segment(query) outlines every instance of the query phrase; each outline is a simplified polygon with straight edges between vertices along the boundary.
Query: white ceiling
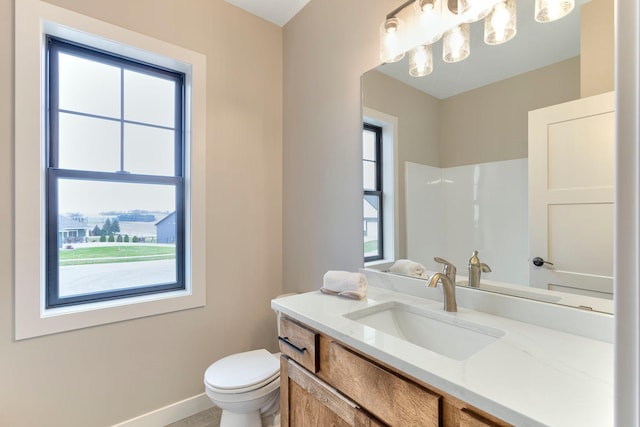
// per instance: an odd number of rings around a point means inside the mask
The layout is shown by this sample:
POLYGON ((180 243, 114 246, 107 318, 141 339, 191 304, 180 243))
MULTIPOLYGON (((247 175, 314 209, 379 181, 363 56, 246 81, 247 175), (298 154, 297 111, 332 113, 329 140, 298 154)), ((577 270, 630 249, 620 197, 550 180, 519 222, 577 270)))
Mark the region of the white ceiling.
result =
MULTIPOLYGON (((542 24, 535 22, 533 8, 534 1, 528 0, 519 0, 517 7, 517 35, 505 44, 494 46, 486 45, 483 40, 483 21, 471 24, 471 52, 469 57, 463 61, 452 64, 444 63, 441 58, 442 41, 438 42, 433 46, 434 70, 428 77, 412 78, 408 73, 408 57, 397 63, 380 65, 379 70, 407 84, 441 99, 558 62, 579 55, 580 51, 580 6, 590 0, 577 0, 575 8, 569 15, 558 21, 542 24)), ((311 0, 224 0, 230 3, 280 26, 284 25, 311 0)))
POLYGON ((224 0, 251 13, 282 27, 311 0, 224 0))

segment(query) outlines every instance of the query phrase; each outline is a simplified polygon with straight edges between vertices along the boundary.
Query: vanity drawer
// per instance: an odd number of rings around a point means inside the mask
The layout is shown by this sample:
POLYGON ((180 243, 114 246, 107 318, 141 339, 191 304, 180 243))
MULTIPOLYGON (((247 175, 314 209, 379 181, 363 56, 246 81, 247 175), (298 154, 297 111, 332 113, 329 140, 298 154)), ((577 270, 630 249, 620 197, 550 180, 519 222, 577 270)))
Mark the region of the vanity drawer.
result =
POLYGON ((429 426, 438 427, 440 423, 441 396, 431 392, 416 384, 398 376, 349 350, 333 341, 330 345, 330 383, 368 412, 389 426, 416 426, 425 427, 429 426))
POLYGON ((346 427, 382 427, 384 426, 361 409, 353 402, 344 396, 290 359, 281 356, 281 382, 280 393, 281 427, 309 427, 314 426, 321 427, 325 426, 346 427))
POLYGON ((319 334, 283 316, 280 320, 280 327, 279 346, 281 353, 289 357, 310 371, 315 373, 319 370, 318 355, 318 348, 319 334))

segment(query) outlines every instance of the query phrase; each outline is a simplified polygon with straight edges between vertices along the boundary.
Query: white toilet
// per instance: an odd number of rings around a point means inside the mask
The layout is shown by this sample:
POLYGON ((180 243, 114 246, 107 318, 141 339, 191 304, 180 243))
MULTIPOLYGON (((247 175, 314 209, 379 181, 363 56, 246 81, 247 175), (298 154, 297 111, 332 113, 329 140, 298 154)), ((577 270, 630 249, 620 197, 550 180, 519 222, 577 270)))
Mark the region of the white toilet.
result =
MULTIPOLYGON (((211 364, 205 373, 204 380, 206 393, 216 406, 222 409, 220 427, 262 427, 262 418, 276 414, 274 421, 279 425, 277 421, 279 419, 280 353, 272 354, 264 349, 229 355, 211 364)), ((291 293, 278 296, 277 299, 295 294, 291 293)), ((275 312, 279 321, 280 313, 275 312)), ((280 326, 278 321, 278 335, 280 326)))
POLYGON ((214 363, 206 370, 204 378, 206 393, 216 406, 222 409, 220 427, 262 427, 262 418, 273 414, 279 410, 279 371, 280 367, 279 354, 274 355, 264 349, 260 349, 231 355, 223 358, 214 363))

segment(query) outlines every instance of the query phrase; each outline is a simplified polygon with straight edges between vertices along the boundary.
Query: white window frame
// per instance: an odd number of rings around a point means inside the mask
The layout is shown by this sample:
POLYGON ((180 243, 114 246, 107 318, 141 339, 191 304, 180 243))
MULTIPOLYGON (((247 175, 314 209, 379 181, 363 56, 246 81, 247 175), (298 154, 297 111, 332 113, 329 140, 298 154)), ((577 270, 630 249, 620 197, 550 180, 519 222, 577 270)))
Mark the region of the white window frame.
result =
POLYGON ((17 340, 126 320, 204 306, 206 301, 205 182, 206 104, 206 57, 201 54, 37 0, 15 0, 15 209, 14 232, 15 264, 15 339, 17 340), (50 309, 45 308, 45 141, 44 137, 45 115, 45 33, 186 73, 185 122, 185 172, 186 290, 50 309))
POLYGON ((363 263, 366 267, 393 262, 398 257, 399 243, 399 227, 396 220, 399 216, 399 208, 396 195, 398 194, 398 172, 397 162, 398 118, 394 116, 363 106, 363 122, 372 124, 382 128, 382 161, 383 181, 382 185, 383 191, 383 259, 363 263))

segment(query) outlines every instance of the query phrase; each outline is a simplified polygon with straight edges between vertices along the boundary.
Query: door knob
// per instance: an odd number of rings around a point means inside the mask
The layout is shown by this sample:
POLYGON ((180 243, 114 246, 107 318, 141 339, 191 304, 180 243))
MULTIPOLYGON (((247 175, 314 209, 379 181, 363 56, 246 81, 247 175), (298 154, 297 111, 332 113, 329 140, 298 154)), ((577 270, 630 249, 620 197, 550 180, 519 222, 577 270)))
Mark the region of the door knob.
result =
POLYGON ((536 257, 534 258, 533 258, 532 262, 534 265, 539 267, 544 265, 545 264, 553 265, 553 263, 548 261, 546 261, 542 258, 540 257, 536 257))

